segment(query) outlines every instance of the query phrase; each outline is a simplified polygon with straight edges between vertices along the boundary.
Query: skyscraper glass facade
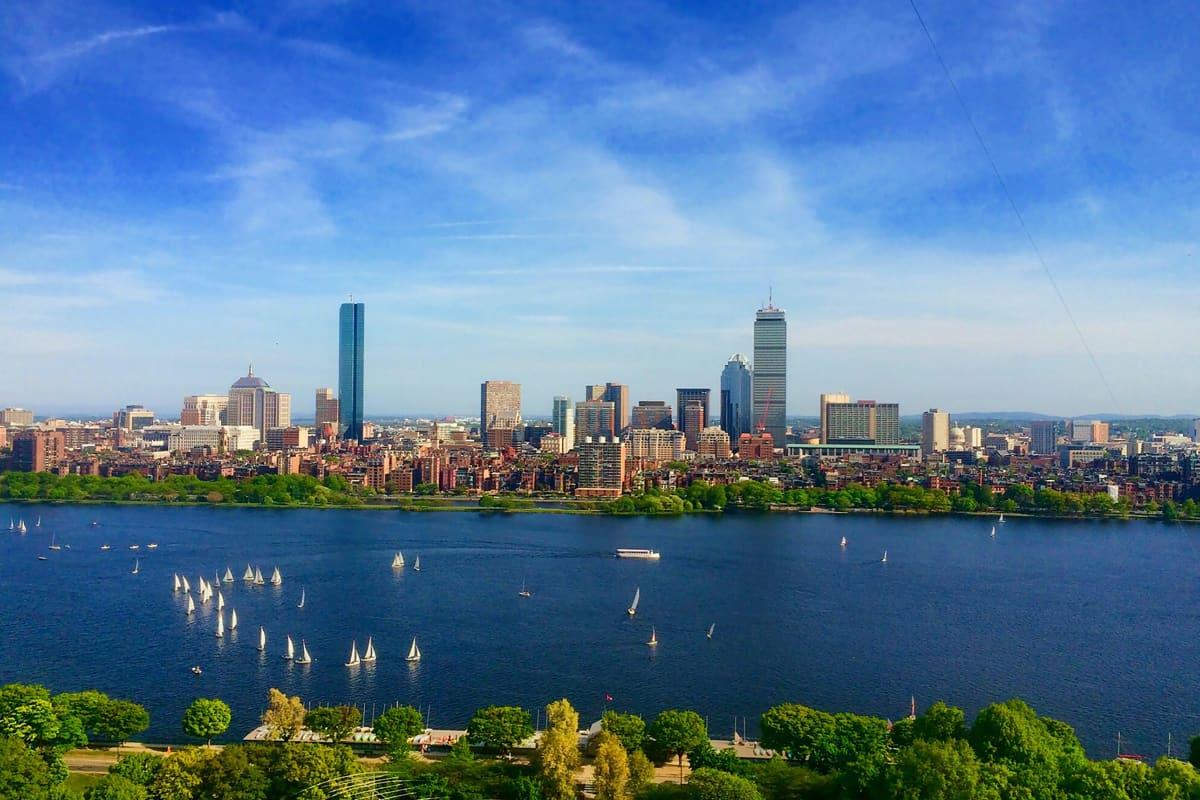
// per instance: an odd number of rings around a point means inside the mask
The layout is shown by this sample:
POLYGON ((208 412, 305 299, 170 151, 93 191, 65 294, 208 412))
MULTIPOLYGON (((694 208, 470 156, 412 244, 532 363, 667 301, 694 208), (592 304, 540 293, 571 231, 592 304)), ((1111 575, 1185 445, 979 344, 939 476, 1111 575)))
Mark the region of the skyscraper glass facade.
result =
POLYGON ((765 432, 771 433, 776 448, 786 447, 786 387, 787 331, 785 312, 769 304, 757 312, 754 327, 754 350, 752 392, 753 396, 753 424, 756 429, 761 425, 765 432))
POLYGON ((364 328, 365 306, 361 303, 343 303, 340 308, 339 327, 339 434, 343 439, 362 440, 364 387, 364 328))

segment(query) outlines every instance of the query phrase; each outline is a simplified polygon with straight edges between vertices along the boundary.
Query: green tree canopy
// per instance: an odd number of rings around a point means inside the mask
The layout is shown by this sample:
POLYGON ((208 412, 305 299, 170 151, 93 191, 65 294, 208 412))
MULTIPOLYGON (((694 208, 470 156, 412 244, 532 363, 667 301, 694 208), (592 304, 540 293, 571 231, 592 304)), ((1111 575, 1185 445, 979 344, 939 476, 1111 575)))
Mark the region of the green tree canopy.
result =
POLYGON ((974 752, 963 739, 920 739, 900 751, 893 765, 885 771, 883 796, 897 800, 972 800, 976 799, 980 778, 980 767, 974 752))
POLYGON ((396 754, 407 753, 410 748, 408 740, 422 732, 425 727, 423 718, 420 712, 411 706, 396 706, 385 711, 373 720, 373 731, 378 738, 388 746, 389 752, 396 754))
POLYGON ((631 753, 641 748, 646 734, 646 725, 642 717, 632 713, 624 713, 611 710, 603 712, 601 722, 602 730, 614 734, 626 751, 631 753))
POLYGON ((596 800, 626 800, 630 797, 629 786, 630 778, 629 757, 627 751, 614 733, 602 730, 595 738, 595 757, 593 763, 596 800))
POLYGON ((266 726, 274 736, 286 742, 295 738, 303 730, 307 712, 299 695, 290 697, 276 688, 270 688, 268 694, 268 705, 261 718, 262 724, 266 726))
POLYGON ((964 738, 966 733, 965 718, 964 712, 958 708, 949 706, 942 701, 938 701, 914 720, 913 733, 915 738, 930 741, 947 741, 951 739, 964 738))
POLYGON ((543 795, 550 800, 572 800, 575 795, 575 776, 581 762, 579 746, 579 714, 565 698, 546 705, 547 727, 541 734, 536 756, 537 767, 544 789, 543 795))
POLYGON ((362 722, 362 713, 357 707, 345 705, 336 706, 319 706, 308 711, 305 718, 305 726, 309 729, 318 733, 335 743, 343 742, 362 722))
POLYGON ((476 710, 467 727, 467 734, 471 743, 507 752, 533 734, 532 720, 529 713, 522 708, 507 706, 490 706, 476 710))
POLYGON ((0 739, 0 800, 23 800, 27 798, 42 798, 54 782, 46 762, 38 754, 18 738, 4 737, 0 739))
POLYGON ((647 730, 647 736, 653 743, 655 752, 665 759, 673 757, 678 759, 682 783, 682 762, 684 754, 699 747, 708 738, 706 723, 696 712, 688 710, 666 710, 657 715, 647 730))
POLYGON ((185 710, 182 720, 182 728, 187 735, 197 738, 204 739, 210 743, 212 738, 226 732, 232 720, 232 714, 228 705, 219 699, 198 698, 185 710))
POLYGON ((725 772, 709 768, 702 768, 693 771, 687 785, 689 796, 695 800, 763 800, 761 795, 753 782, 744 778, 725 772))
POLYGON ((147 791, 145 787, 119 775, 110 774, 105 776, 98 782, 87 788, 83 795, 83 800, 147 800, 147 791))

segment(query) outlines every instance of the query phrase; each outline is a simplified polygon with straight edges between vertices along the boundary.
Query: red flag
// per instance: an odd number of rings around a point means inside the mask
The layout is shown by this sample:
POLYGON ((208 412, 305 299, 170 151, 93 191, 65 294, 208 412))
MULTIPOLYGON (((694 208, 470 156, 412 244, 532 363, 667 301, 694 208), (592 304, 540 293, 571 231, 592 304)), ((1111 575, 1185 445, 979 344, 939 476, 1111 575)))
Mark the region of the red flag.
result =
POLYGON ((607 693, 605 693, 605 698, 606 702, 612 702, 614 699, 612 695, 607 693))

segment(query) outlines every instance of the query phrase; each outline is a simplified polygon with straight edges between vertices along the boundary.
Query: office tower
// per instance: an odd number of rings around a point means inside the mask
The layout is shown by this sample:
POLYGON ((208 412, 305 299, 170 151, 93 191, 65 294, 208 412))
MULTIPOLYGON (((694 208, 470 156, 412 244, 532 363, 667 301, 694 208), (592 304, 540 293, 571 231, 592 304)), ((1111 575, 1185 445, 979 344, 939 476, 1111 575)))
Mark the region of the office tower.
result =
POLYGON ((329 431, 336 435, 340 430, 340 404, 338 398, 334 397, 333 389, 329 387, 317 389, 315 393, 315 424, 317 435, 323 437, 327 426, 329 431))
POLYGON ((562 452, 568 452, 574 447, 575 439, 575 418, 574 405, 570 396, 557 396, 553 398, 552 411, 552 426, 554 431, 562 437, 562 452))
POLYGON ((822 444, 830 444, 830 437, 827 408, 829 404, 836 403, 851 403, 851 398, 848 394, 840 393, 824 393, 819 395, 820 435, 822 444))
POLYGON ((775 308, 770 300, 765 308, 757 310, 754 326, 753 397, 753 423, 756 433, 759 428, 771 434, 776 449, 786 447, 786 387, 787 331, 785 311, 775 308))
POLYGON ((140 430, 154 423, 155 417, 154 412, 138 404, 131 404, 113 413, 113 427, 128 431, 140 430))
POLYGON ((641 401, 632 409, 630 428, 634 430, 641 429, 656 429, 669 430, 673 429, 673 408, 664 401, 641 401))
POLYGON ((612 438, 614 434, 615 407, 612 402, 600 400, 589 400, 575 404, 575 442, 577 450, 580 442, 587 438, 597 439, 602 438, 612 438))
POLYGON ((1068 420, 1070 437, 1073 443, 1095 443, 1100 444, 1107 443, 1109 439, 1109 424, 1098 420, 1068 420))
POLYGON ((585 400, 592 401, 598 400, 612 402, 614 406, 614 429, 619 432, 630 426, 630 413, 629 390, 627 385, 609 382, 602 385, 585 385, 585 400))
POLYGON ((266 442, 266 429, 274 427, 288 427, 291 422, 291 394, 277 392, 261 377, 255 376, 250 365, 247 375, 234 382, 229 391, 226 413, 226 425, 252 427, 258 432, 260 442, 266 442))
POLYGON ((584 401, 600 401, 605 399, 604 396, 606 389, 605 385, 586 385, 584 393, 584 401))
POLYGON ((727 362, 722 372, 720 382, 720 426, 729 436, 735 442, 743 432, 751 432, 752 392, 752 372, 749 362, 743 354, 734 354, 727 362))
POLYGON ((685 435, 689 449, 694 449, 697 435, 700 429, 707 425, 710 417, 709 409, 710 389, 704 388, 677 388, 677 403, 679 428, 685 435), (698 403, 701 408, 698 414, 695 409, 689 410, 689 403, 698 403))
POLYGON ((488 430, 492 428, 513 428, 521 420, 521 387, 519 383, 502 380, 489 380, 481 384, 480 436, 484 445, 489 447, 488 430))
POLYGON ((341 305, 339 319, 339 371, 338 392, 339 434, 343 439, 358 441, 363 440, 364 366, 364 346, 365 304, 348 302, 341 305))
POLYGON ((928 456, 936 452, 945 452, 949 447, 949 417, 948 412, 938 409, 930 409, 922 414, 922 429, 921 448, 923 455, 928 456))
POLYGON ((225 413, 228 403, 228 395, 205 394, 201 395, 185 396, 180 416, 180 424, 185 425, 216 426, 223 424, 225 413))
POLYGON ((624 484, 625 446, 619 439, 597 438, 586 437, 576 446, 579 455, 578 470, 578 486, 576 494, 583 497, 615 497, 620 495, 624 484))
POLYGON ((900 442, 898 403, 880 403, 870 400, 829 402, 829 395, 822 395, 822 443, 841 445, 866 444, 873 445, 894 445, 900 442))
POLYGON ((9 407, 0 411, 0 424, 8 426, 32 426, 34 419, 34 415, 32 411, 24 408, 9 407))
POLYGON ((61 431, 35 431, 20 432, 13 438, 11 461, 13 471, 23 472, 46 472, 54 469, 65 456, 65 438, 61 431))
POLYGON ((1031 423, 1031 453, 1040 455, 1053 454, 1057 453, 1057 439, 1058 423, 1054 420, 1036 420, 1031 423))
POLYGON ((684 451, 684 437, 680 431, 660 428, 642 428, 632 427, 628 436, 624 438, 627 448, 627 454, 629 458, 661 463, 681 459, 684 451))
POLYGON ((699 459, 728 459, 731 455, 731 441, 728 433, 718 426, 707 426, 700 431, 697 438, 696 454, 699 459))

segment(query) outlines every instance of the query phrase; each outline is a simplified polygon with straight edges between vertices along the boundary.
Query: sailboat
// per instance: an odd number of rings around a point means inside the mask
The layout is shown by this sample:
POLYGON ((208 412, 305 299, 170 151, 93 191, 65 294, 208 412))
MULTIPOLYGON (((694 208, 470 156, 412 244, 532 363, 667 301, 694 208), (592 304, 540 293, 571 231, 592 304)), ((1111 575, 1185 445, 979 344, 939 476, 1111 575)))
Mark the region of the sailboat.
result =
POLYGON ((244 573, 243 572, 242 580, 246 582, 253 582, 255 578, 255 574, 253 570, 250 565, 248 565, 244 573))
POLYGON ((394 557, 391 565, 393 569, 400 569, 404 567, 405 563, 402 553, 398 552, 394 555, 394 557))
POLYGON ((344 665, 350 667, 353 666, 358 666, 361 662, 360 656, 357 649, 356 641, 352 643, 352 648, 350 654, 349 659, 344 665))
POLYGON ((888 556, 887 551, 885 548, 881 561, 881 563, 887 563, 888 559, 888 556))
POLYGON ((186 593, 190 593, 190 585, 185 575, 180 578, 182 586, 182 591, 186 593))
POLYGON ((991 529, 990 535, 991 539, 996 537, 996 527, 994 524, 991 529))
POLYGON ((270 581, 271 585, 276 586, 281 585, 282 581, 281 574, 277 566, 275 567, 272 574, 270 581))
POLYGON ((230 623, 229 627, 231 631, 236 629, 238 624, 238 619, 236 609, 231 609, 230 623))
POLYGON ((710 641, 713 637, 715 629, 715 623, 711 623, 709 627, 706 636, 710 641))
POLYGON ((627 613, 630 617, 636 615, 639 602, 640 602, 640 587, 635 589, 635 594, 631 606, 627 609, 627 613))
POLYGON ((195 611, 195 604, 194 600, 191 595, 188 595, 187 602, 187 615, 192 615, 195 611))
POLYGON ((217 619, 217 626, 215 634, 217 638, 223 638, 225 630, 223 612, 219 611, 217 619))
POLYGON ((107 544, 102 544, 100 548, 101 551, 107 551, 111 549, 110 545, 106 543, 107 544))
POLYGON ((295 663, 308 665, 313 661, 307 649, 306 644, 302 639, 302 654, 300 658, 295 659, 295 663))
POLYGON ((63 549, 55 543, 55 538, 56 534, 52 533, 52 541, 48 549, 56 551, 63 549))
POLYGON ((35 528, 40 528, 41 524, 40 518, 40 514, 36 519, 35 524, 35 528))
POLYGON ((260 569, 256 567, 253 578, 253 583, 256 585, 264 585, 265 583, 260 569))
POLYGON ((226 583, 231 583, 235 580, 231 570, 228 565, 223 577, 223 581, 226 583))
POLYGON ((362 659, 362 663, 374 663, 376 660, 376 653, 373 644, 373 638, 369 636, 367 646, 363 654, 362 659))
POLYGON ((13 518, 10 515, 10 523, 9 528, 10 532, 15 530, 15 526, 13 518))
POLYGON ((422 655, 417 643, 415 636, 414 637, 407 655, 406 656, 406 661, 411 662, 416 662, 421 660, 422 655))
POLYGON ((419 555, 415 558, 413 567, 414 571, 420 571, 421 569, 420 563, 420 559, 419 555))
POLYGON ((214 571, 214 579, 215 577, 214 583, 218 586, 222 584, 221 577, 218 571, 214 571))
POLYGON ((1001 513, 998 520, 999 523, 1002 524, 1005 522, 1004 515, 1005 514, 1001 513))
POLYGON ((656 633, 656 629, 652 626, 652 634, 650 639, 646 642, 647 646, 654 647, 658 645, 658 642, 656 633))
POLYGON ((302 587, 302 592, 300 600, 298 604, 297 608, 302 609, 304 608, 306 596, 305 598, 305 591, 302 587))
POLYGON ((176 572, 173 576, 173 591, 177 593, 181 588, 181 584, 179 576, 176 572))
POLYGON ((139 561, 135 558, 135 564, 131 574, 139 574, 140 568, 139 561))
POLYGON ((843 548, 847 547, 847 540, 845 536, 841 536, 840 546, 843 548))
POLYGON ((265 630, 261 625, 260 628, 259 641, 257 649, 261 651, 265 650, 267 637, 266 638, 265 630))
MULTIPOLYGON (((286 638, 286 651, 283 657, 286 660, 294 660, 295 656, 295 653, 293 641, 289 634, 286 638)), ((265 642, 265 636, 260 636, 260 641, 265 642)))
POLYGON ((217 592, 217 606, 219 612, 224 609, 225 603, 222 592, 219 589, 217 592))
POLYGON ((26 524, 23 519, 18 521, 17 530, 19 533, 23 534, 27 532, 27 528, 26 524))
POLYGON ((523 579, 521 592, 519 592, 519 596, 526 598, 531 597, 531 592, 526 588, 526 584, 524 579, 523 579))

